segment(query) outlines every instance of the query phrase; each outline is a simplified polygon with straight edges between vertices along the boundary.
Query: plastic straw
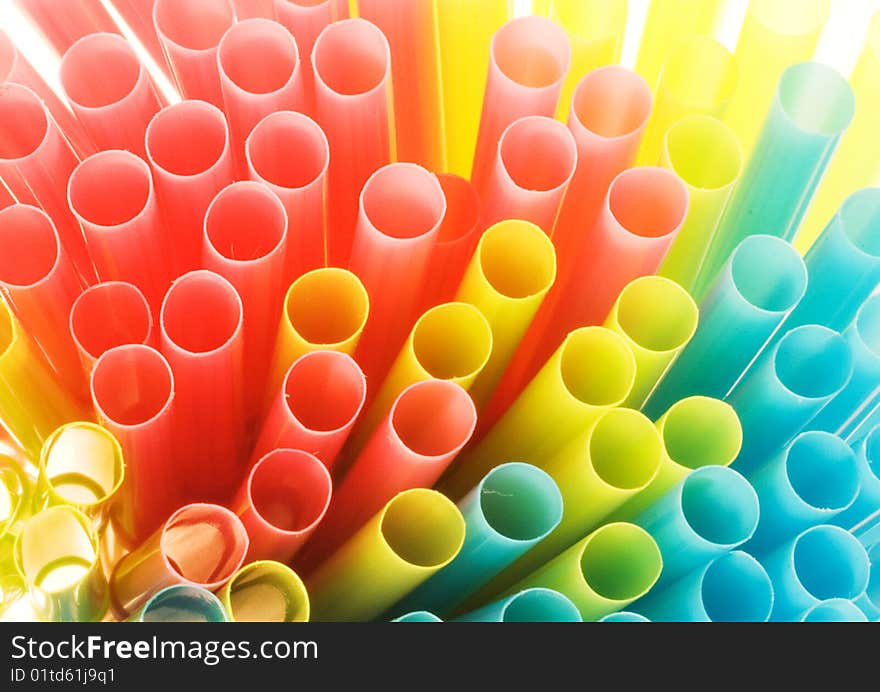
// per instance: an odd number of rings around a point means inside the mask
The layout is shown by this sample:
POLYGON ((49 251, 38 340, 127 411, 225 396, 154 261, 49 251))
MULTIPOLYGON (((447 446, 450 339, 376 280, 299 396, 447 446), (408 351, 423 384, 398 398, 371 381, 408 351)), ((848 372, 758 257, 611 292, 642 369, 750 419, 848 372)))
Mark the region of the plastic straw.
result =
POLYGON ((867 617, 855 604, 845 599, 830 599, 820 602, 806 610, 800 617, 800 622, 817 623, 842 622, 868 622, 867 617))
POLYGON ((30 596, 30 605, 41 621, 92 622, 101 620, 107 608, 107 584, 98 554, 98 537, 88 518, 74 507, 59 506, 46 509, 32 517, 24 526, 14 549, 16 567, 23 576, 30 596))
POLYGON ((698 307, 686 290, 673 281, 659 276, 646 276, 634 280, 624 287, 614 304, 604 326, 624 337, 636 359, 636 376, 634 385, 624 404, 639 409, 676 358, 687 345, 697 329, 699 314, 698 307))
POLYGON ((212 593, 200 587, 186 584, 178 584, 164 588, 151 597, 134 619, 137 622, 154 623, 189 622, 216 623, 228 622, 228 617, 221 601, 212 593))
POLYGON ((720 398, 725 396, 756 355, 772 337, 781 323, 801 299, 807 287, 807 272, 802 259, 789 244, 773 236, 755 235, 743 240, 719 273, 700 306, 700 322, 694 335, 652 394, 644 407, 649 416, 656 417, 678 400, 696 394, 720 398))
POLYGON ((367 383, 359 367, 351 357, 345 354, 331 351, 314 351, 300 357, 288 370, 281 389, 274 399, 264 421, 252 458, 256 460, 272 450, 281 448, 304 449, 315 455, 328 469, 332 469, 340 450, 347 439, 361 411, 366 398, 367 383))
POLYGON ((86 36, 78 40, 65 53, 60 64, 60 81, 65 94, 74 112, 89 136, 99 149, 125 149, 144 157, 144 136, 148 123, 160 108, 159 99, 144 66, 127 40, 115 33, 99 33, 86 36))
POLYGON ((218 108, 201 101, 184 101, 163 109, 153 118, 146 130, 146 152, 153 174, 155 189, 167 226, 171 231, 172 260, 175 276, 200 267, 203 237, 203 222, 207 208, 218 192, 233 181, 233 168, 228 128, 224 115, 218 108))
POLYGON ((846 509, 837 515, 831 522, 848 529, 855 526, 875 512, 880 508, 880 428, 875 427, 862 439, 854 444, 856 462, 858 477, 858 491, 855 501, 846 509))
POLYGON ((272 19, 274 18, 274 13, 273 0, 232 0, 237 18, 241 20, 257 17, 272 19))
POLYGON ((138 610, 155 594, 165 587, 176 584, 194 585, 213 591, 223 586, 241 567, 248 549, 248 534, 236 515, 221 506, 208 504, 189 504, 175 511, 154 534, 119 562, 110 578, 111 604, 116 615, 123 618, 138 610))
POLYGON ((142 540, 156 529, 183 500, 179 487, 180 477, 174 449, 174 379, 169 365, 161 354, 149 347, 141 345, 125 345, 109 349, 97 359, 91 377, 92 398, 101 424, 119 440, 126 465, 125 482, 119 493, 120 499, 116 506, 115 519, 126 539, 136 542, 142 540))
POLYGON ((740 177, 742 166, 742 154, 736 136, 730 128, 715 118, 703 115, 691 115, 680 120, 668 129, 664 138, 660 164, 675 172, 688 186, 689 206, 686 220, 658 273, 679 283, 687 290, 692 291, 699 271, 730 197, 740 177))
POLYGON ((220 596, 232 622, 308 622, 310 609, 308 595, 302 581, 296 573, 284 564, 271 561, 261 561, 248 564, 237 571, 221 590, 220 596))
POLYGON ((129 152, 118 150, 98 152, 80 163, 72 173, 68 185, 68 196, 70 207, 82 227, 100 279, 124 281, 134 284, 141 290, 153 310, 157 310, 171 281, 172 275, 167 244, 169 239, 154 191, 150 168, 145 161, 129 152))
POLYGON ((736 468, 747 475, 756 470, 808 425, 816 415, 849 381, 852 371, 852 358, 848 344, 838 333, 823 327, 808 325, 789 332, 771 348, 766 351, 726 398, 739 415, 743 427, 744 441, 740 454, 735 463, 736 468))
POLYGON ((391 621, 395 622, 426 623, 431 623, 442 622, 442 619, 432 613, 425 611, 414 611, 400 616, 391 621))
POLYGON ((854 599, 863 594, 868 584, 870 564, 865 550, 856 538, 842 529, 833 526, 819 525, 806 530, 762 559, 762 563, 773 582, 775 601, 771 618, 774 621, 790 621, 798 618, 804 611, 822 601, 834 598, 854 599))
POLYGON ((559 592, 543 588, 529 588, 478 609, 457 617, 455 621, 466 622, 582 622, 579 611, 569 599, 559 592))
POLYGON ((735 60, 728 50, 718 41, 707 36, 695 35, 683 39, 676 43, 663 65, 656 88, 653 112, 648 125, 639 157, 643 164, 655 165, 662 155, 666 135, 671 126, 684 117, 693 114, 722 115, 737 85, 738 73, 735 60))
POLYGON ((218 45, 223 35, 236 21, 233 7, 229 0, 189 0, 185 3, 175 0, 155 0, 153 8, 153 23, 169 68, 179 91, 187 99, 201 99, 221 108, 223 104, 218 69, 218 45))
MULTIPOLYGON (((328 170, 328 233, 326 242, 329 265, 345 267, 349 263, 358 215, 359 196, 372 173, 392 160, 393 113, 391 99, 391 57, 388 41, 376 26, 361 18, 335 22, 323 29, 315 42, 311 59, 315 76, 315 118, 326 134, 330 149, 330 164, 328 170)), ((400 212, 397 217, 404 220, 407 215, 400 212)))
POLYGON ((494 34, 489 49, 489 68, 470 178, 481 193, 485 191, 501 135, 510 124, 522 117, 533 115, 553 116, 556 111, 564 79, 571 62, 571 50, 564 31, 557 25, 543 17, 527 16, 510 20, 494 34))
MULTIPOLYGON (((868 585, 865 594, 858 598, 855 602, 855 604, 867 618, 873 621, 880 621, 880 549, 875 543, 868 551, 868 555, 871 562, 871 570, 868 585)), ((852 612, 850 614, 857 618, 852 612)))
POLYGON ((599 619, 598 622, 623 623, 650 622, 650 620, 644 616, 630 611, 620 611, 618 612, 607 615, 599 619))
POLYGON ((330 156, 329 144, 323 131, 313 120, 302 114, 288 111, 269 114, 253 128, 245 144, 250 179, 266 184, 280 199, 288 215, 287 264, 285 275, 289 282, 307 272, 325 266, 326 179, 330 156))
POLYGON ((492 330, 491 356, 469 390, 479 407, 487 402, 525 334, 533 318, 556 278, 556 256, 553 245, 539 227, 523 220, 506 220, 496 224, 483 233, 456 294, 456 300, 473 305, 484 315, 492 330))
POLYGON ((458 554, 465 537, 465 524, 460 512, 447 498, 434 490, 414 489, 402 493, 391 499, 368 523, 307 579, 313 610, 313 620, 369 620, 379 615, 414 588, 446 565, 458 554))
POLYGON ((774 593, 770 578, 760 563, 747 553, 735 551, 720 556, 704 568, 686 576, 675 584, 652 593, 637 603, 635 607, 657 622, 766 622, 769 618, 774 604, 774 593))
POLYGON ((558 210, 577 165, 577 149, 571 133, 562 123, 544 116, 528 116, 514 121, 501 133, 494 162, 487 176, 483 195, 484 207, 484 223, 490 225, 505 219, 522 219, 536 224, 549 235, 553 229, 558 210))
POLYGON ((323 519, 330 503, 332 491, 332 482, 326 467, 313 455, 303 451, 288 449, 275 449, 264 456, 252 467, 246 479, 236 494, 232 506, 241 518, 250 538, 247 560, 268 559, 289 562, 323 519))
POLYGON ((74 3, 70 2, 59 3, 55 0, 14 0, 15 4, 25 13, 53 47, 57 53, 62 54, 81 37, 98 32, 118 32, 118 29, 100 0, 80 0, 74 3))
POLYGON ((19 459, 3 450, 0 454, 0 547, 5 558, 7 548, 11 546, 11 542, 20 532, 23 522, 31 516, 33 507, 33 480, 25 471, 23 460, 19 459))
POLYGON ((559 591, 574 603, 585 621, 593 621, 623 608, 649 591, 661 573, 662 561, 660 552, 650 535, 635 525, 623 523, 611 523, 598 529, 518 584, 514 591, 532 587, 544 587, 559 591))
POLYGON ((109 5, 113 7, 146 50, 155 62, 158 69, 168 75, 167 67, 162 49, 152 17, 155 0, 109 0, 109 5))

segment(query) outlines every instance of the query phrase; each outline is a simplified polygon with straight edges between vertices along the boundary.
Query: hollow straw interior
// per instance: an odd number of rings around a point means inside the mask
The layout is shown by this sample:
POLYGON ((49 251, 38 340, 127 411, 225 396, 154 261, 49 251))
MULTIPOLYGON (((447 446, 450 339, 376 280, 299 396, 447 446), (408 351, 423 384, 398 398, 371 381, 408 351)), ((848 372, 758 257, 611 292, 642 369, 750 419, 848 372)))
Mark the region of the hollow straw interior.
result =
POLYGON ((738 71, 734 58, 721 42, 707 36, 695 35, 680 42, 670 55, 664 66, 661 79, 665 86, 677 101, 695 110, 706 112, 716 112, 728 101, 737 85, 738 71))
POLYGON ((187 100, 165 108, 155 115, 147 127, 145 139, 146 151, 152 163, 168 173, 178 176, 193 176, 207 171, 217 164, 228 146, 228 130, 225 117, 219 109, 203 101, 187 100))
POLYGON ((561 81, 568 70, 571 58, 568 40, 563 30, 555 24, 544 18, 530 15, 510 21, 494 34, 490 47, 490 57, 507 78, 520 86, 532 88, 542 88, 551 86, 561 81))
POLYGON ((361 208, 373 226, 383 234, 392 238, 407 239, 419 237, 438 227, 446 212, 445 196, 436 177, 424 169, 414 164, 397 163, 388 165, 378 170, 368 179, 361 192, 361 208))
POLYGON ((765 570, 752 556, 739 551, 735 551, 722 556, 711 563, 704 573, 701 586, 701 596, 704 608, 711 622, 763 622, 769 618, 773 603, 773 591, 771 581, 765 570))
POLYGON ((107 499, 122 483, 124 466, 121 449, 118 442, 108 430, 89 423, 73 423, 63 427, 49 438, 45 444, 41 457, 42 470, 49 486, 64 502, 81 507, 99 504, 107 499))
POLYGON ((424 489, 416 489, 403 492, 394 497, 386 506, 381 521, 381 534, 389 547, 400 559, 414 566, 434 569, 445 565, 455 557, 463 544, 465 533, 464 521, 456 506, 445 496, 435 491, 424 489))
POLYGON ((803 296, 807 287, 807 272, 802 259, 790 244, 777 237, 761 235, 747 237, 741 242, 732 255, 731 264, 731 276, 734 287, 747 302, 764 312, 784 313, 795 307, 803 296))
POLYGON ((292 416, 309 430, 328 433, 340 430, 351 424, 361 411, 366 395, 366 379, 357 364, 347 355, 330 351, 314 351, 299 358, 290 368, 284 382, 285 402, 292 416))
POLYGON ((171 369, 164 357, 152 348, 138 345, 128 345, 110 349, 99 358, 92 371, 91 382, 93 398, 102 416, 117 425, 128 426, 139 426, 150 422, 169 407, 173 398, 174 384, 171 369))
POLYGON ((568 182, 573 174, 577 163, 577 150, 571 134, 563 124, 550 118, 536 116, 518 119, 506 129, 499 140, 499 149, 502 165, 513 183, 521 189, 532 191, 552 191, 560 188, 568 182))
POLYGON ((739 143, 734 132, 727 126, 717 119, 702 115, 693 115, 678 121, 667 131, 665 139, 665 149, 674 172, 693 188, 704 190, 719 190, 732 185, 739 177, 742 166, 742 155, 739 143))
POLYGON ((556 483, 547 473, 536 467, 523 463, 513 462, 498 466, 491 470, 481 483, 479 500, 481 511, 486 522, 496 533, 512 541, 537 541, 552 531, 562 518, 562 499, 556 483))
POLYGON ((629 409, 612 409, 600 418, 594 426, 589 441, 589 454, 592 465, 599 478, 610 486, 623 490, 633 490, 645 487, 653 478, 659 466, 662 448, 658 432, 649 419, 639 412, 629 409))
POLYGON ((581 571, 586 584, 598 595, 611 601, 628 601, 636 599, 648 591, 659 577, 662 567, 662 560, 659 549, 649 534, 634 525, 622 523, 606 524, 596 531, 584 547, 580 562, 581 571))
POLYGON ((468 303, 447 303, 428 310, 418 321, 413 329, 413 350, 417 361, 430 376, 437 379, 450 379, 470 376, 479 372, 490 357, 492 348, 492 334, 490 325, 478 309, 468 303))
POLYGON ((69 180, 68 195, 70 206, 73 212, 86 221, 97 226, 112 227, 131 221, 143 212, 147 205, 152 191, 152 181, 149 168, 145 162, 130 152, 114 150, 97 153, 81 162, 73 172, 69 180))
POLYGON ((815 134, 830 136, 841 132, 849 126, 855 111, 855 98, 851 88, 845 79, 833 68, 817 62, 808 62, 791 66, 783 73, 778 86, 778 100, 784 112, 796 127, 815 134))
POLYGON ((854 501, 859 489, 859 476, 854 453, 850 447, 838 437, 820 432, 809 432, 801 435, 793 442, 788 451, 786 459, 786 472, 788 480, 798 497, 810 506, 819 510, 844 510, 854 501))
POLYGON ((154 24, 158 33, 179 46, 194 51, 208 50, 216 46, 225 32, 236 21, 232 5, 228 0, 188 0, 184 2, 177 0, 155 0, 153 11, 154 24))
POLYGON ((310 608, 305 588, 299 577, 288 566, 272 561, 261 561, 247 565, 237 572, 230 581, 229 590, 229 607, 232 620, 238 622, 292 622, 308 620, 310 608))
POLYGON ((493 289, 501 295, 513 299, 524 299, 547 291, 554 282, 556 274, 556 255, 552 242, 539 227, 524 221, 512 220, 498 223, 484 233, 479 246, 479 259, 482 273, 493 289))
POLYGON ((480 200, 475 188, 469 181, 455 174, 442 174, 436 174, 446 200, 446 212, 438 230, 438 244, 451 243, 466 236, 475 229, 480 219, 480 200))
POLYGON ((196 271, 183 276, 170 286, 163 302, 161 313, 161 322, 167 338, 180 348, 191 353, 209 353, 222 347, 230 341, 240 329, 242 320, 242 305, 236 291, 225 279, 206 271, 196 271))
POLYGON ((469 440, 475 428, 477 415, 473 402, 465 391, 456 384, 440 380, 426 380, 410 386, 397 398, 391 412, 391 425, 395 433, 406 448, 421 456, 434 457, 446 455, 457 451, 469 440))
POLYGON ((211 593, 199 587, 183 584, 179 584, 165 588, 154 595, 145 605, 140 619, 144 622, 225 622, 227 618, 221 602, 211 593))
POLYGON ((509 600, 501 615, 501 622, 580 622, 581 618, 578 610, 570 600, 558 592, 549 589, 539 588, 533 588, 522 591, 509 600))
POLYGON ((863 612, 854 604, 850 601, 845 599, 830 599, 821 602, 812 607, 805 613, 801 620, 803 622, 823 623, 836 622, 866 622, 867 618, 863 612))
POLYGON ((48 134, 49 122, 44 106, 38 97, 26 87, 12 83, 2 83, 0 87, 0 159, 13 160, 24 158, 34 153, 40 146, 48 134))
POLYGON ((636 365, 631 350, 623 339, 609 330, 601 328, 584 328, 571 333, 564 343, 560 365, 562 380, 566 388, 575 399, 587 405, 596 406, 611 406, 620 404, 629 394, 634 382, 636 365))
POLYGON ((754 18, 771 32, 785 36, 794 36, 812 33, 819 30, 828 18, 830 7, 829 0, 756 0, 749 5, 749 12, 754 18))
POLYGON ((793 553, 793 565, 796 576, 805 590, 816 599, 823 600, 837 597, 851 599, 863 593, 868 583, 870 566, 865 550, 855 537, 838 527, 822 525, 808 530, 801 534, 796 541, 793 553))
POLYGON ((317 123, 304 115, 289 111, 271 114, 257 124, 247 139, 246 150, 249 161, 257 175, 270 184, 286 189, 300 189, 312 184, 326 171, 329 163, 329 146, 325 135, 317 123))
POLYGON ((247 92, 255 94, 267 94, 280 90, 292 79, 299 60, 297 45, 292 35, 282 24, 266 19, 256 18, 236 23, 226 32, 219 44, 218 57, 220 68, 236 86, 247 92))
POLYGON ((331 90, 341 95, 350 96, 368 93, 381 85, 389 77, 390 63, 390 50, 387 40, 376 26, 364 20, 352 19, 333 23, 324 29, 318 37, 313 48, 312 61, 316 78, 331 90))
POLYGON ((759 500, 750 483, 742 476, 732 469, 716 466, 705 466, 694 471, 684 480, 681 491, 681 509, 685 520, 697 536, 710 543, 730 547, 742 544, 754 534, 759 518, 759 500))
POLYGON ((663 423, 662 437, 668 457, 675 463, 687 469, 695 469, 705 466, 728 466, 738 455, 742 442, 742 429, 736 414, 730 405, 717 399, 705 397, 691 397, 679 401, 670 408, 663 423))
POLYGON ((133 91, 141 76, 143 68, 136 54, 129 43, 117 34, 99 33, 85 36, 70 47, 61 60, 59 76, 64 92, 71 101, 82 107, 96 109, 120 102, 133 91))
POLYGON ((21 287, 31 286, 46 278, 56 265, 59 257, 60 246, 55 228, 49 217, 38 208, 24 205, 14 205, 0 211, 0 283, 21 287))
POLYGON ((105 282, 90 287, 78 297, 71 309, 70 328, 75 341, 95 360, 111 348, 127 344, 144 344, 149 338, 152 325, 150 309, 142 293, 133 285, 123 282, 105 282))
POLYGON ((295 332, 305 341, 316 346, 330 347, 348 341, 362 330, 367 320, 369 308, 369 300, 364 286, 356 275, 344 269, 329 267, 314 270, 303 275, 292 284, 286 296, 285 313, 287 320, 295 332))
POLYGON ((229 260, 244 262, 257 260, 269 255, 279 247, 285 239, 287 228, 287 218, 284 208, 273 192, 259 183, 237 182, 223 189, 214 199, 208 209, 205 218, 205 232, 207 240, 220 255, 229 260))
POLYGON ((790 331, 779 343, 774 362, 777 376, 782 384, 795 395, 805 398, 819 399, 830 396, 846 385, 851 375, 852 367, 852 357, 847 343, 837 332, 821 327, 810 325, 790 331))
POLYGON ((600 137, 609 139, 622 137, 633 134, 644 127, 651 112, 652 96, 647 84, 640 76, 625 68, 618 66, 606 66, 588 73, 575 88, 570 118, 577 122, 586 130, 600 137))
POLYGON ((608 205, 613 216, 624 229, 634 235, 646 238, 662 238, 675 232, 683 223, 688 207, 688 193, 682 181, 673 173, 664 169, 645 167, 624 170, 611 184, 608 195, 608 205))
POLYGON ((294 533, 305 531, 320 521, 326 511, 331 495, 331 479, 326 469, 320 461, 306 452, 278 448, 262 458, 251 471, 248 483, 250 500, 255 511, 263 520, 279 531, 294 533))
POLYGON ((637 345, 647 350, 660 353, 676 350, 685 345, 694 334, 698 321, 698 307, 689 293, 678 284, 662 277, 648 276, 633 281, 623 289, 618 299, 617 320, 624 333, 637 345))
POLYGON ((44 592, 57 593, 75 586, 88 574, 98 560, 97 539, 86 517, 71 507, 55 506, 38 513, 25 524, 19 537, 17 554, 18 564, 27 583, 44 592))
POLYGON ((838 213, 838 217, 845 235, 855 247, 863 253, 871 257, 880 257, 880 234, 876 233, 876 229, 880 223, 880 188, 867 188, 855 192, 846 199, 838 213))

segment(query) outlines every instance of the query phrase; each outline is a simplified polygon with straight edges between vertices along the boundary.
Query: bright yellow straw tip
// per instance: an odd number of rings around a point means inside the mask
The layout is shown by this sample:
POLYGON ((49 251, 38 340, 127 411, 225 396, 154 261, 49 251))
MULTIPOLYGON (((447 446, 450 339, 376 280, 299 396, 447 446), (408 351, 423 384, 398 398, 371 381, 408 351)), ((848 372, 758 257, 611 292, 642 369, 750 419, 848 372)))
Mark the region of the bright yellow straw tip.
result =
POLYGON ((233 622, 308 622, 310 614, 309 598, 304 584, 298 575, 289 567, 276 561, 257 561, 246 565, 237 571, 222 589, 218 595, 233 622))

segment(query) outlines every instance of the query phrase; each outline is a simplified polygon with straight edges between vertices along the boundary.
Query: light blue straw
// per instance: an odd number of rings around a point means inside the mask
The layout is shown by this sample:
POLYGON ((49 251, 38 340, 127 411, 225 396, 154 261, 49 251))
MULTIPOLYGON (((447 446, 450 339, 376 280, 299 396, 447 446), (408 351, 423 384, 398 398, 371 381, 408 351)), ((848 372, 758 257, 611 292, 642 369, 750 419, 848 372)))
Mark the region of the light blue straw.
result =
POLYGON ((619 611, 605 616, 596 622, 625 623, 650 622, 650 620, 644 616, 638 613, 627 611, 619 611))
POLYGON ((228 622, 229 618, 220 600, 211 592, 198 586, 178 584, 167 587, 159 591, 150 598, 139 613, 133 619, 139 622, 207 622, 211 623, 228 622))
POLYGON ((857 606, 847 599, 829 599, 818 603, 804 612, 800 618, 801 622, 823 623, 836 622, 867 622, 868 618, 857 606))
POLYGON ((430 623, 443 622, 441 618, 427 611, 412 611, 392 620, 392 622, 430 623))
POLYGON ((852 528, 880 509, 880 426, 876 426, 866 437, 855 444, 855 458, 859 480, 859 490, 854 502, 847 509, 836 516, 831 523, 835 524, 847 529, 852 528))
POLYGON ((526 589, 483 607, 478 610, 457 617, 452 621, 463 622, 582 622, 581 616, 576 606, 564 595, 554 590, 540 587, 526 589))

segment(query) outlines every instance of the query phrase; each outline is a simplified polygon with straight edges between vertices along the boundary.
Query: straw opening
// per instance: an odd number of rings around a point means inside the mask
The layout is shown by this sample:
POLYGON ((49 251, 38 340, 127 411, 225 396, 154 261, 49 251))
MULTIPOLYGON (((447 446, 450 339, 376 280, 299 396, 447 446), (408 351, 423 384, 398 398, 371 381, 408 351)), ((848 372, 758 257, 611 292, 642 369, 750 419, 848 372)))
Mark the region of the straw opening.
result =
POLYGON ((662 560, 659 549, 649 534, 633 524, 608 524, 594 532, 584 546, 580 562, 581 571, 586 584, 598 595, 611 601, 630 601, 646 593, 658 579, 662 568, 662 560))
POLYGON ((98 562, 97 539, 86 517, 71 507, 59 506, 47 509, 34 516, 25 524, 20 535, 16 554, 19 567, 28 584, 44 592, 57 593, 78 586, 98 562))
POLYGON ((247 140, 246 146, 249 162, 258 176, 269 184, 288 189, 299 189, 309 186, 324 174, 329 164, 329 147, 326 137, 320 127, 312 120, 304 115, 288 111, 269 115, 254 128, 247 140))
POLYGON ((326 512, 331 496, 331 479, 326 469, 320 461, 306 452, 284 449, 278 449, 265 456, 252 468, 248 482, 251 505, 260 518, 277 530, 288 533, 299 533, 307 530, 318 523, 326 512))
POLYGON ((780 80, 778 90, 778 100, 783 110, 796 126, 811 133, 828 136, 840 133, 849 126, 855 111, 855 98, 851 88, 845 79, 834 69, 821 63, 809 62, 795 65, 786 70, 780 80))
POLYGON ((682 181, 672 172, 660 168, 641 167, 623 171, 611 184, 608 194, 608 204, 612 214, 625 231, 646 238, 661 238, 676 232, 683 222, 688 208, 688 193, 682 181))
POLYGON ((41 469, 50 488, 64 502, 80 507, 98 505, 113 495, 122 482, 124 469, 121 446, 114 436, 105 429, 91 423, 72 423, 59 429, 46 441, 41 457, 41 469))
POLYGON ((578 401, 591 406, 612 406, 621 403, 629 394, 634 383, 636 367, 633 354, 623 338, 604 328, 588 327, 572 332, 564 343, 561 361, 561 377, 566 388, 578 401))
POLYGON ((217 46, 224 33, 236 21, 231 3, 227 0, 188 0, 184 4, 178 0, 155 0, 153 11, 153 20, 158 33, 179 46, 194 51, 208 50, 217 46))
POLYGON ((228 603, 232 620, 238 622, 300 622, 308 620, 310 607, 305 587, 295 572, 285 565, 271 561, 259 561, 245 566, 235 574, 229 583, 228 603))
POLYGON ((809 325, 791 331, 782 338, 778 345, 774 360, 776 374, 782 384, 795 395, 810 399, 821 399, 831 396, 845 386, 851 377, 852 369, 852 357, 848 344, 838 333, 826 328, 813 325, 809 325))
POLYGON ((767 312, 784 313, 794 308, 802 298, 807 288, 807 273, 803 260, 794 248, 784 240, 771 236, 760 235, 747 238, 741 242, 732 255, 731 264, 731 278, 735 288, 746 301, 760 310, 767 312))
POLYGON ((649 419, 639 412, 628 409, 612 409, 598 420, 590 435, 589 444, 590 461, 596 473, 604 483, 618 490, 635 490, 645 487, 653 478, 659 466, 662 448, 658 432, 649 419))
POLYGON ((400 493, 386 505, 381 522, 381 533, 389 547, 398 557, 414 566, 426 568, 438 568, 450 562, 460 550, 465 534, 464 520, 455 505, 446 497, 435 491, 424 489, 416 489, 400 493))
POLYGON ((426 380, 410 386, 399 395, 391 411, 391 426, 403 445, 414 453, 424 457, 444 456, 459 451, 469 439, 475 428, 477 415, 473 402, 465 391, 458 385, 440 380, 426 380))
POLYGON ((804 589, 817 600, 824 600, 838 597, 852 599, 863 593, 868 583, 870 566, 866 552, 857 539, 844 530, 837 527, 823 525, 807 530, 796 539, 793 555, 793 565, 795 573, 804 589))
POLYGON ((346 96, 365 94, 377 88, 386 80, 390 67, 390 50, 387 40, 379 29, 369 22, 359 19, 351 19, 332 23, 323 30, 316 40, 312 54, 315 76, 331 90, 346 96))
POLYGON ((742 476, 732 469, 714 466, 705 466, 695 471, 686 478, 681 487, 681 511, 686 522, 699 537, 708 542, 720 546, 731 547, 742 544, 754 534, 759 521, 759 500, 750 483, 742 476))
POLYGON ((563 124, 553 119, 540 116, 520 118, 506 129, 499 140, 499 154, 504 168, 514 185, 528 191, 546 192, 558 189, 566 184, 574 173, 577 161, 577 150, 571 134, 563 124))
POLYGON ((866 622, 867 618, 863 612, 854 604, 850 601, 845 599, 831 599, 821 602, 809 609, 802 618, 802 622, 824 623, 837 622, 866 622))
POLYGON ((843 204, 838 214, 843 232, 853 245, 862 252, 874 258, 880 257, 880 234, 876 233, 876 229, 880 223, 880 188, 867 188, 858 191, 849 196, 843 204))
POLYGON ((687 469, 696 469, 706 466, 727 466, 735 459, 740 450, 742 442, 742 430, 737 414, 730 405, 720 400, 706 397, 690 397, 673 404, 664 418, 662 429, 663 442, 668 456, 676 464, 687 469))
POLYGON ((50 124, 44 105, 34 93, 25 87, 12 83, 0 84, 0 159, 11 160, 24 158, 34 153, 40 146, 48 135, 50 124))
POLYGON ((251 182, 238 182, 230 185, 219 192, 208 208, 204 221, 206 238, 213 248, 226 259, 241 262, 255 261, 271 254, 283 244, 287 230, 287 219, 286 212, 275 194, 259 183, 251 182))
POLYGON ((769 618, 773 603, 773 593, 771 581, 763 567, 750 555, 740 552, 733 552, 718 558, 708 566, 703 576, 701 587, 701 597, 706 614, 712 622, 763 622, 769 618))
POLYGON ((580 622, 581 618, 578 610, 568 598, 553 590, 541 588, 533 588, 522 591, 511 598, 505 606, 501 615, 501 622, 580 622))
POLYGON ((788 480, 798 497, 815 509, 825 511, 840 511, 852 504, 856 497, 859 487, 858 471, 854 453, 848 445, 836 436, 820 432, 809 432, 801 435, 790 446, 786 458, 786 472, 788 480))
POLYGON ((124 224, 138 217, 146 208, 152 194, 152 180, 149 168, 143 160, 128 151, 113 150, 97 153, 82 161, 71 174, 68 186, 68 199, 73 212, 88 223, 107 228, 124 224))
POLYGON ((604 138, 616 138, 634 134, 645 126, 651 111, 652 97, 648 85, 640 76, 620 66, 606 66, 588 73, 579 83, 574 91, 572 115, 588 131, 604 138))
POLYGON ((225 117, 219 109, 203 101, 184 101, 161 110, 153 117, 146 130, 146 151, 152 163, 168 173, 178 176, 193 176, 207 171, 219 162, 228 144, 228 132, 225 117))
POLYGON ((366 395, 366 379, 357 364, 346 354, 328 351, 315 351, 303 356, 292 365, 285 379, 284 388, 285 402, 292 416, 309 430, 328 433, 344 429, 352 423, 361 411, 366 395))
POLYGON ((635 344, 643 349, 659 353, 677 350, 686 344, 694 334, 698 321, 698 307, 688 292, 675 282, 661 277, 647 276, 636 280, 627 285, 620 294, 617 307, 617 320, 622 330, 635 344))
POLYGON ((398 239, 408 239, 422 236, 439 227, 446 212, 445 196, 436 177, 416 164, 394 163, 379 169, 368 179, 361 192, 361 208, 374 227, 386 236, 398 239))
POLYGON ((511 20, 494 35, 490 47, 491 58, 506 77, 520 86, 531 88, 544 88, 552 86, 564 78, 570 63, 570 49, 568 40, 561 28, 543 17, 531 16, 511 20))
POLYGON ((231 341, 240 330, 242 319, 242 306, 240 298, 232 285, 219 276, 207 271, 196 271, 185 275, 173 283, 166 294, 161 310, 161 324, 168 339, 178 347, 191 353, 209 353, 219 349, 231 341))
POLYGON ((475 188, 469 181, 457 175, 451 174, 436 174, 446 200, 446 212, 438 230, 438 244, 454 242, 465 237, 476 228, 480 218, 480 201, 475 188))
POLYGON ((484 233, 479 246, 479 259, 482 273, 494 290, 503 296, 516 300, 532 297, 549 290, 556 277, 556 254, 552 242, 538 226, 525 221, 509 220, 500 222, 484 233))
POLYGON ((545 536, 557 526, 562 517, 562 499, 556 483, 547 473, 536 467, 522 463, 514 462, 501 465, 489 472, 481 484, 479 500, 482 513, 487 524, 498 534, 512 541, 536 541, 545 536))
POLYGON ((491 355, 492 345, 492 334, 490 326, 478 308, 466 303, 446 303, 430 309, 421 317, 413 328, 412 345, 415 358, 421 367, 430 377, 443 380, 469 377, 479 372, 485 365, 491 355))
POLYGON ((357 276, 346 270, 338 268, 322 268, 306 273, 293 283, 286 296, 285 311, 289 324, 307 343, 320 346, 331 346, 347 342, 362 330, 368 317, 369 305, 367 293, 357 276))
POLYGON ((93 398, 103 417, 117 425, 128 426, 143 425, 151 421, 167 409, 171 402, 174 388, 172 372, 167 362, 159 352, 147 346, 131 345, 112 348, 99 358, 92 371, 91 384, 93 398))
POLYGON ((67 97, 81 107, 96 109, 120 102, 133 91, 142 75, 142 66, 128 42, 118 34, 100 33, 85 36, 72 45, 64 55, 60 67, 60 81, 67 97))
POLYGON ((144 344, 149 338, 151 330, 151 313, 145 298, 138 288, 125 282, 106 282, 91 286, 78 297, 71 308, 70 329, 75 342, 93 359, 97 359, 107 351, 114 347, 129 344, 144 344))
POLYGON ((680 120, 667 131, 665 141, 666 154, 675 173, 693 188, 705 190, 719 190, 734 184, 741 173, 742 157, 739 143, 733 131, 719 120, 708 116, 694 115, 680 120))
POLYGON ((16 204, 0 211, 0 283, 21 287, 32 286, 48 276, 58 262, 60 251, 59 242, 54 225, 49 217, 37 207, 16 204))
POLYGON ((297 67, 299 59, 296 42, 290 32, 279 23, 267 19, 255 18, 233 24, 219 43, 218 56, 220 68, 236 86, 251 94, 268 94, 279 90, 291 80, 297 67))
POLYGON ((226 622, 226 615, 221 603, 213 594, 195 586, 181 584, 168 587, 155 594, 145 605, 140 618, 142 622, 226 622))

